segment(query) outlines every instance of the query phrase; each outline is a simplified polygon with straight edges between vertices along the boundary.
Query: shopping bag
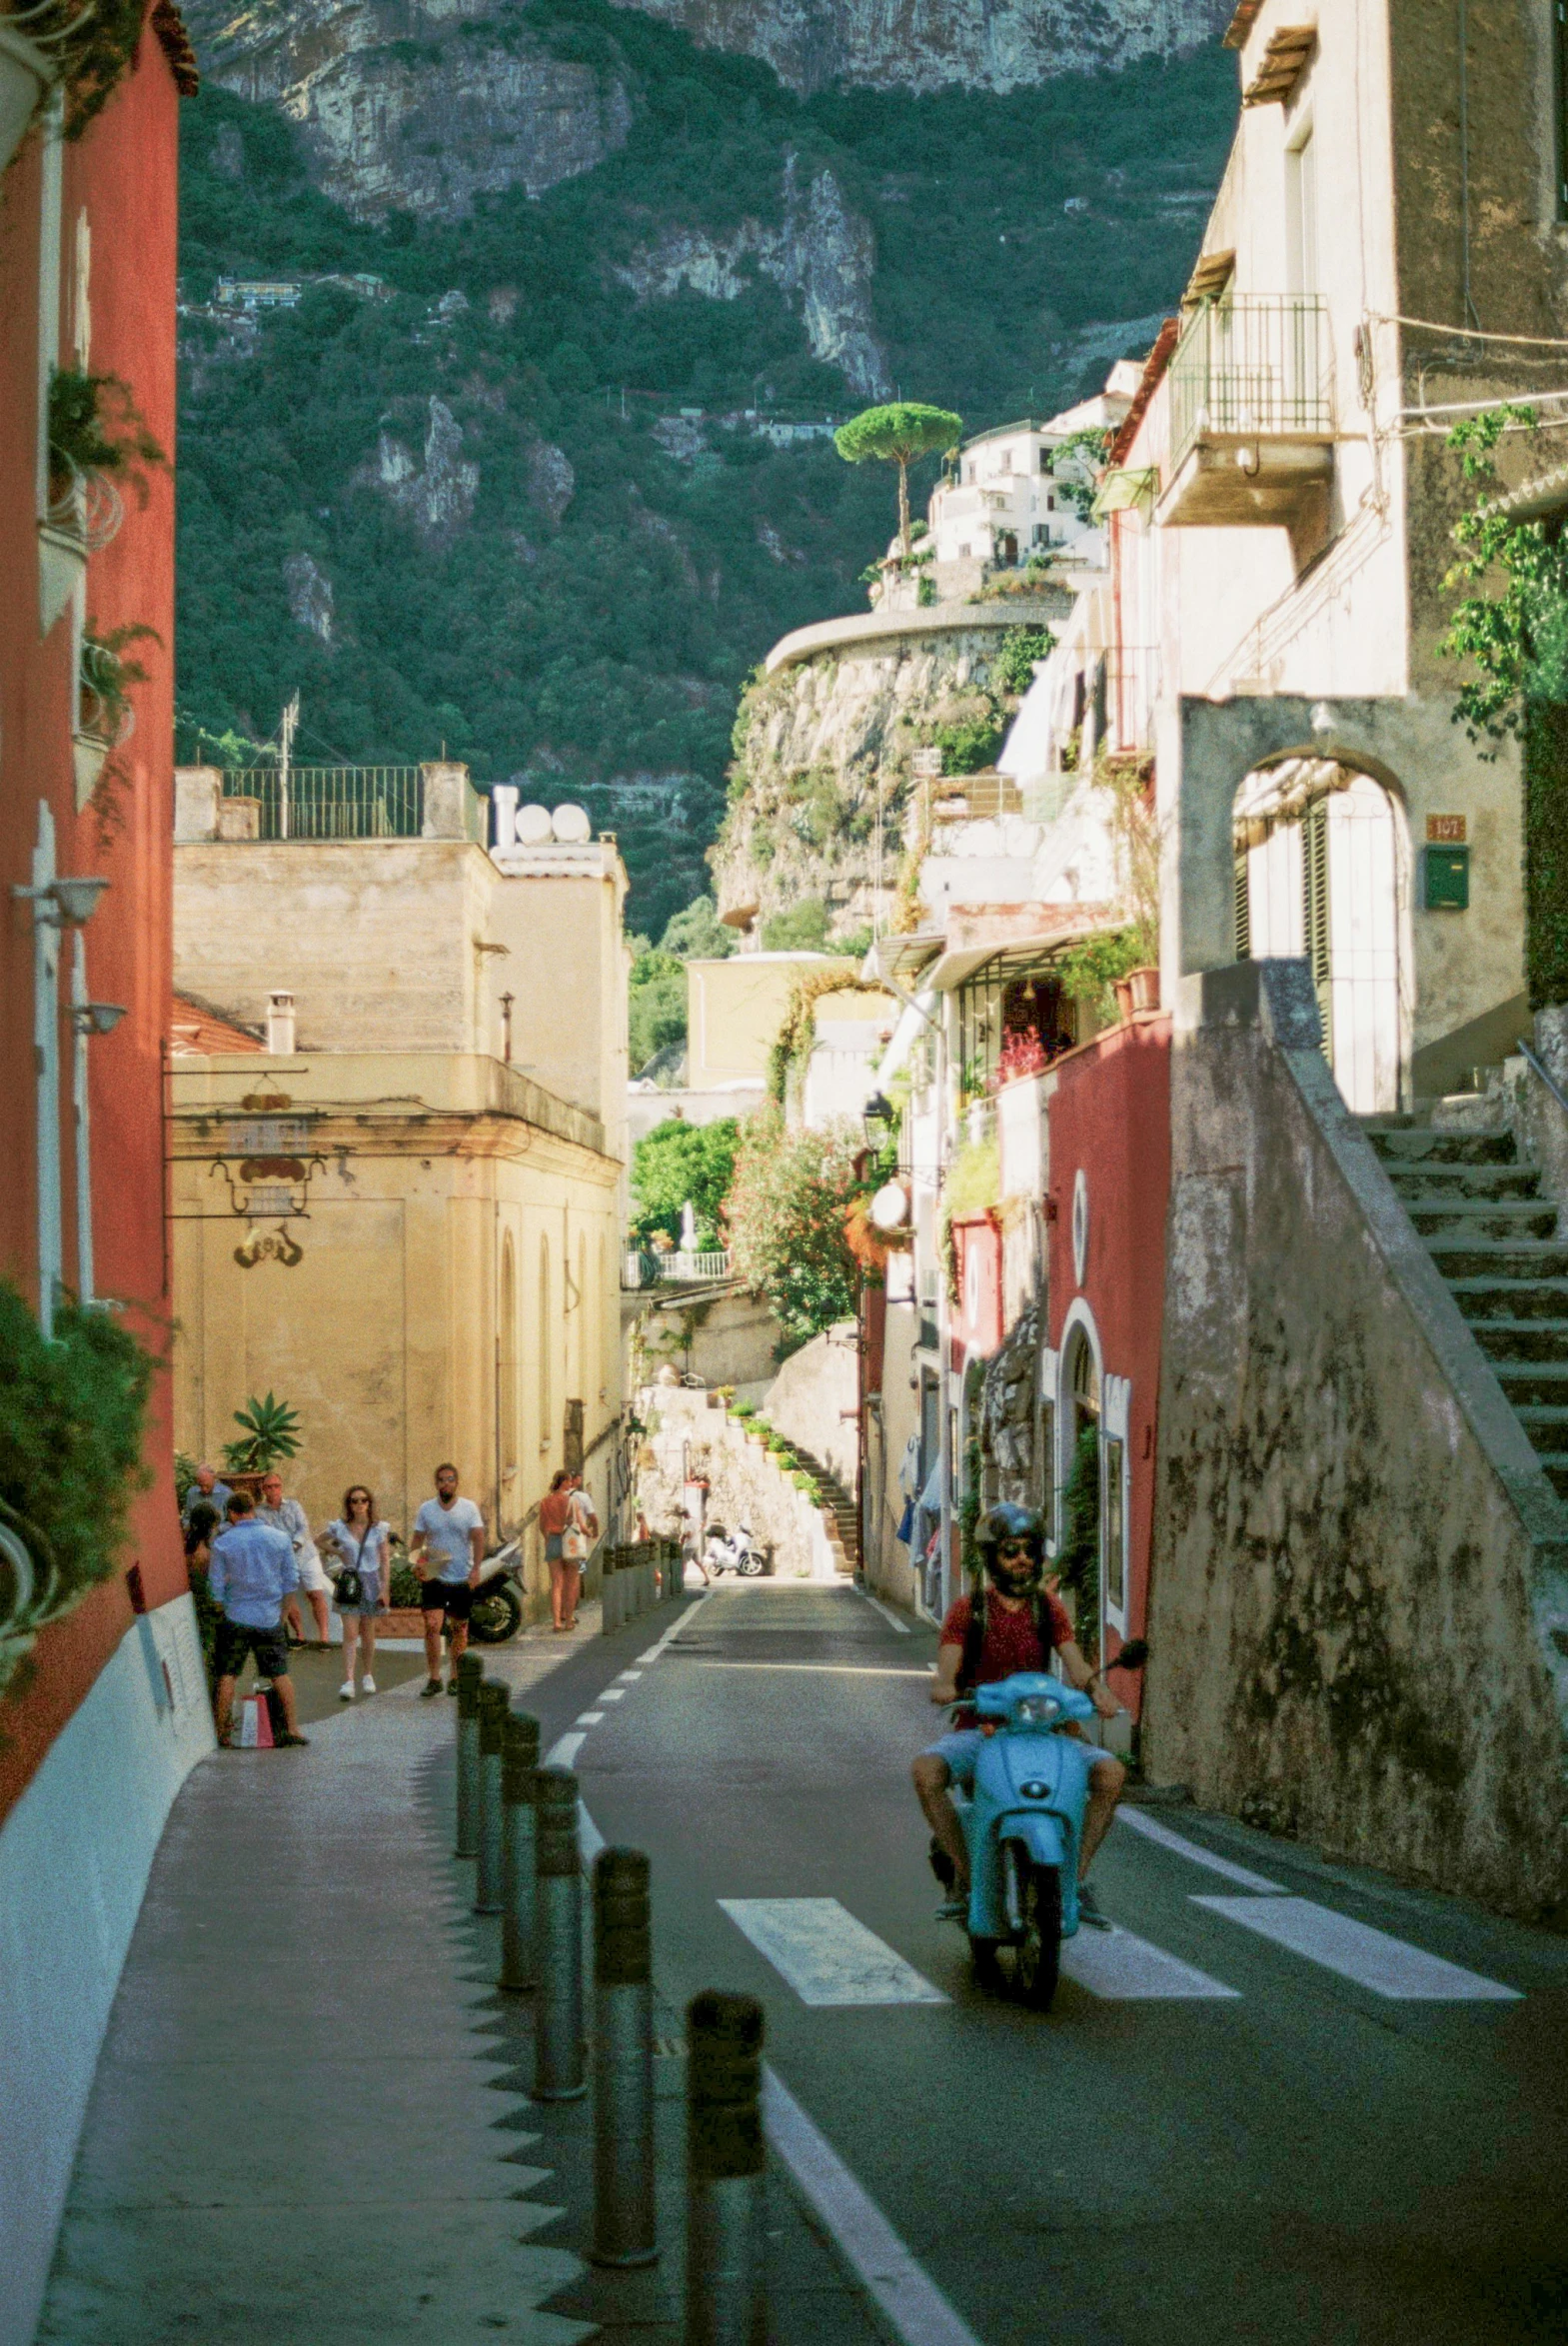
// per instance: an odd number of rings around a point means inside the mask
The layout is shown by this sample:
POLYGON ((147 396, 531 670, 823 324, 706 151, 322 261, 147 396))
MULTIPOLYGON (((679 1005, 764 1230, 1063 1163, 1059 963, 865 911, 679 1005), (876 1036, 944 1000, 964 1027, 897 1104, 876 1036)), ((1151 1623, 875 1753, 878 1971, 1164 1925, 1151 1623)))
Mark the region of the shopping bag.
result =
POLYGON ((242 1748, 272 1748, 274 1744, 271 1714, 267 1691, 259 1691, 246 1696, 242 1703, 237 1741, 242 1748))

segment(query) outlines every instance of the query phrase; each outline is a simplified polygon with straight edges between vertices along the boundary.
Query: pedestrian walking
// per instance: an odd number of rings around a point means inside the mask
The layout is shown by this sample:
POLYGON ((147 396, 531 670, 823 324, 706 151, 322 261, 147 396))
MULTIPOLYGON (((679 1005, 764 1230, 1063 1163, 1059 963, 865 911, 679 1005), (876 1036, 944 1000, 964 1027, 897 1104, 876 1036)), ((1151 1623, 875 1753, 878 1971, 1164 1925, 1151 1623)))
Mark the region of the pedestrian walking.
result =
MULTIPOLYGON (((275 1471, 264 1476, 261 1503, 254 1508, 257 1519, 283 1531, 290 1538, 299 1572, 299 1586, 305 1591, 316 1623, 318 1648, 325 1650, 330 1643, 330 1584, 311 1533, 308 1519, 300 1500, 285 1496, 282 1477, 275 1471)), ((283 1618, 286 1629, 301 1645, 306 1641, 297 1592, 285 1601, 283 1618)))
POLYGON ((468 1643, 468 1626, 484 1553, 485 1525, 480 1507, 460 1493, 458 1467, 446 1461, 435 1470, 436 1497, 423 1502, 416 1516, 410 1556, 420 1577, 428 1676, 423 1697, 441 1694, 441 1644, 444 1625, 450 1633, 450 1672, 446 1692, 454 1697, 458 1691, 457 1665, 468 1643))
POLYGON ((215 1467, 205 1460, 196 1467, 194 1480, 188 1490, 181 1511, 182 1528, 189 1530, 194 1509, 201 1504, 212 1508, 215 1520, 222 1522, 231 1487, 219 1480, 215 1467))
POLYGON ((277 1688, 287 1731, 276 1740, 282 1745, 304 1746, 309 1740, 298 1733, 295 1697, 289 1673, 289 1652, 281 1618, 284 1598, 296 1586, 298 1574, 291 1541, 282 1531, 257 1521, 249 1492, 231 1491, 227 1503, 228 1525, 213 1537, 208 1577, 209 1590, 223 1608, 215 1649, 217 1738, 221 1748, 230 1746, 232 1709, 237 1679, 248 1654, 254 1656, 258 1673, 271 1679, 277 1688))
POLYGON ((562 1538, 563 1608, 565 1629, 576 1630, 578 1604, 584 1568, 600 1535, 599 1521, 592 1502, 584 1488, 581 1473, 570 1476, 570 1496, 562 1538))
POLYGON ((378 1518, 373 1494, 366 1485, 354 1485, 344 1492, 342 1515, 326 1527, 323 1538, 340 1563, 336 1600, 343 1627, 345 1678, 338 1692, 341 1700, 355 1699, 356 1649, 360 1647, 363 1666, 361 1690, 368 1695, 377 1692, 373 1671, 377 1613, 390 1602, 391 1562, 389 1526, 378 1518))
POLYGON ((571 1473, 563 1467, 553 1474, 548 1493, 541 1502, 539 1519, 550 1582, 554 1633, 564 1633, 570 1628, 569 1609, 566 1601, 567 1577, 563 1543, 571 1506, 571 1473))

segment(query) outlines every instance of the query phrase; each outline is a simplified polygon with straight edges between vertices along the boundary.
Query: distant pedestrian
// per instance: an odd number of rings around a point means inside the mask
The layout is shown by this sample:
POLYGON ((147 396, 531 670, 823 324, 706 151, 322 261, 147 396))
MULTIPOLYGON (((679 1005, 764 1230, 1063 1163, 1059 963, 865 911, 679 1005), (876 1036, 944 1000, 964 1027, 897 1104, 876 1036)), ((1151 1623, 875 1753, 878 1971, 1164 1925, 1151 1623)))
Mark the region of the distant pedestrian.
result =
POLYGON ((567 1593, 568 1569, 564 1559, 564 1538, 571 1509, 572 1477, 564 1467, 553 1474, 548 1493, 541 1502, 539 1519, 550 1582, 554 1633, 565 1633, 571 1625, 567 1593))
POLYGON ((216 1638, 216 1722, 219 1745, 229 1747, 235 1682, 248 1654, 254 1655, 257 1670, 276 1684, 287 1732, 277 1740, 283 1745, 304 1746, 308 1739, 298 1733, 294 1692, 289 1674, 288 1644, 281 1622, 283 1600, 297 1584, 298 1574, 291 1540, 275 1527, 256 1521, 251 1496, 243 1490, 231 1492, 227 1501, 228 1525, 213 1538, 207 1585, 224 1612, 216 1638))
POLYGON ((221 1521, 230 1494, 230 1487, 219 1479, 215 1467, 209 1462, 204 1461, 195 1468, 195 1477, 187 1493, 181 1509, 182 1528, 189 1529, 193 1510, 199 1505, 207 1505, 212 1509, 216 1520, 221 1521))
POLYGON ((373 1494, 366 1485, 354 1485, 344 1492, 343 1514, 328 1526, 323 1536, 343 1568, 338 1584, 337 1605, 343 1625, 345 1679, 338 1692, 342 1700, 354 1700, 356 1647, 363 1638, 362 1692, 372 1695, 376 1690, 372 1667, 375 1652, 376 1616, 390 1599, 390 1527, 378 1518, 373 1494))
POLYGON ((424 1697, 441 1694, 441 1643, 444 1623, 450 1631, 449 1695, 457 1694, 457 1665, 467 1645, 469 1620, 484 1552, 485 1522, 479 1506, 459 1493, 459 1472, 449 1461, 435 1469, 436 1498, 425 1501, 417 1512, 409 1554, 422 1581, 421 1595, 428 1674, 424 1697))
POLYGON ((577 1608, 584 1568, 600 1535, 599 1521, 591 1500, 582 1486, 581 1473, 571 1477, 571 1494, 563 1537, 563 1603, 566 1630, 576 1630, 577 1608))
MULTIPOLYGON (((324 1649, 330 1644, 329 1581, 311 1534, 306 1512, 298 1499, 285 1497, 281 1475, 272 1471, 264 1477, 261 1502, 255 1509, 257 1519, 283 1531, 290 1538, 299 1572, 299 1585, 306 1593, 317 1625, 317 1644, 324 1649)), ((302 1644, 305 1640, 298 1595, 291 1594, 284 1606, 284 1625, 302 1644)))

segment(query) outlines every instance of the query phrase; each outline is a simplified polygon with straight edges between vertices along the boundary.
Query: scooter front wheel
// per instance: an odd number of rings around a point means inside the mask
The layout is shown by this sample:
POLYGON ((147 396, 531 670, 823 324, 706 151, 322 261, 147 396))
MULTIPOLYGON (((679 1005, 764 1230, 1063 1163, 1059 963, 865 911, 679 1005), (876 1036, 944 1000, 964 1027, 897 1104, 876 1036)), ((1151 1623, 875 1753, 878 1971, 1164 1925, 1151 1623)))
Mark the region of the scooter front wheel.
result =
POLYGON ((999 1958, 997 1941, 971 1935, 969 1939, 972 1976, 977 1987, 988 1993, 1002 1993, 1006 1987, 999 1958))
POLYGON ((1051 2007, 1059 1976, 1062 1911, 1060 1872, 1056 1867, 1036 1864, 1020 1865, 1022 1927, 1014 1955, 1014 1986, 1019 1999, 1033 2010, 1046 2011, 1051 2007))

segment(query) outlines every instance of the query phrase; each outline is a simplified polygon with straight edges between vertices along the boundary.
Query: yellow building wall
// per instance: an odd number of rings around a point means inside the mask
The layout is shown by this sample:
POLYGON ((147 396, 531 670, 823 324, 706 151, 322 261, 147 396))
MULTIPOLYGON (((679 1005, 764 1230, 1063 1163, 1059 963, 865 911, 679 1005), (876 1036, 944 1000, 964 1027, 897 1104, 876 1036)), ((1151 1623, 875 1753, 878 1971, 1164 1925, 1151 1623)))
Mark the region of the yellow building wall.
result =
POLYGON ((794 983, 802 976, 840 966, 849 985, 858 971, 857 962, 821 954, 743 954, 725 960, 694 960, 688 963, 689 1012, 688 1089, 708 1092, 738 1081, 767 1077, 770 1051, 787 1012, 794 983))

